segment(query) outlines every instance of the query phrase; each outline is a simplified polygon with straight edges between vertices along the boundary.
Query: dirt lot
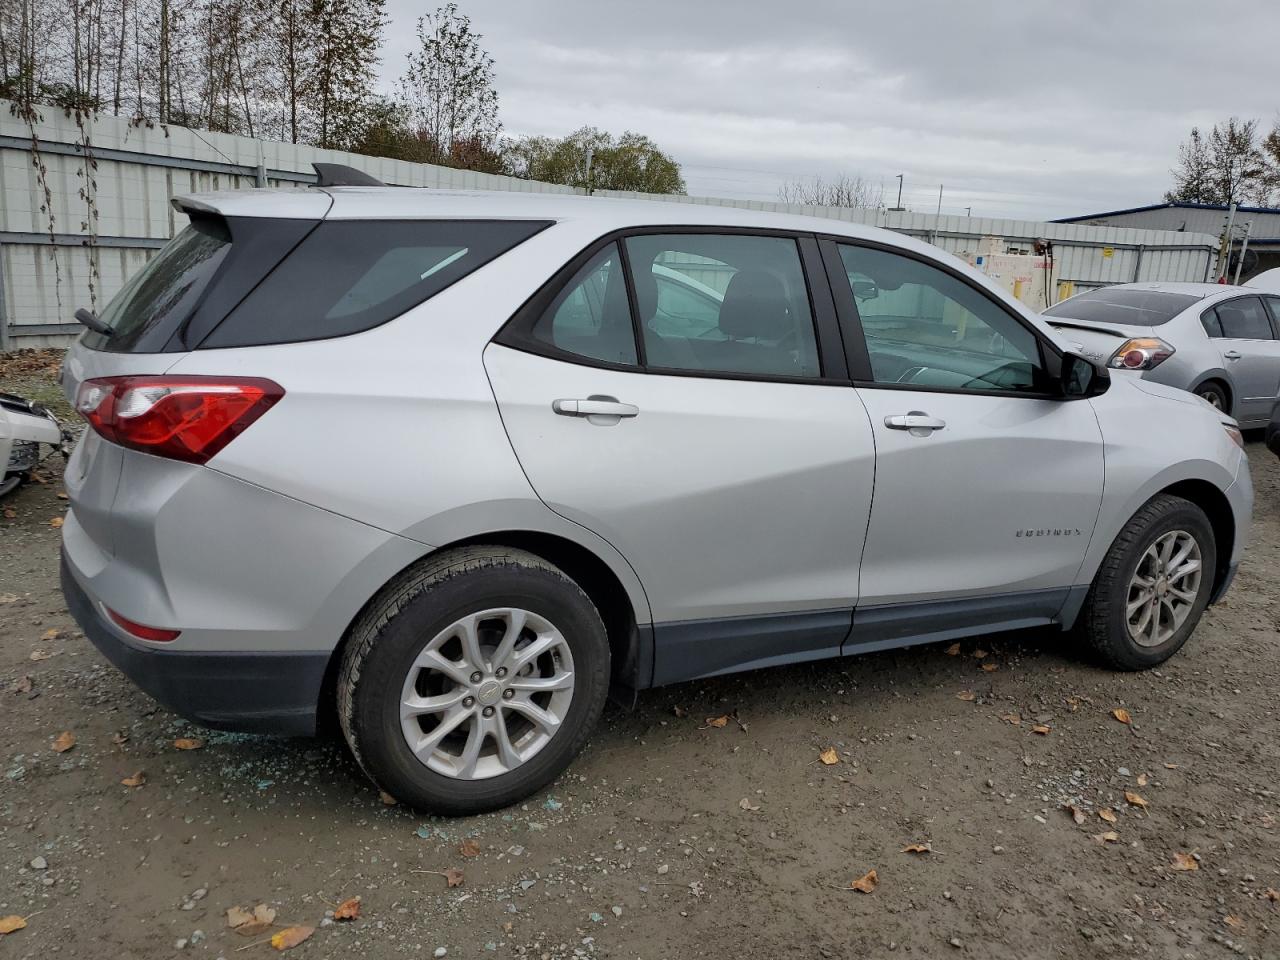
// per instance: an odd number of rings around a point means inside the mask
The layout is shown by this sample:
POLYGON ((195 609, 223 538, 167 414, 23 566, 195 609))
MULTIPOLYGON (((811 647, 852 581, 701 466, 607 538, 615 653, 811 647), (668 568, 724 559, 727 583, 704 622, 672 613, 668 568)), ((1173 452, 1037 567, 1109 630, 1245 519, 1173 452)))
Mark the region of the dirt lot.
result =
MULTIPOLYGON (((246 957, 275 955, 269 944, 227 929, 227 908, 269 903, 281 923, 317 926, 298 957, 590 957, 635 958, 963 956, 988 957, 1279 957, 1280 877, 1280 732, 1276 592, 1280 582, 1280 463, 1256 442, 1250 448, 1258 500, 1252 545, 1233 591, 1204 621, 1188 647, 1160 671, 1118 676, 1081 663, 1059 635, 1001 636, 963 643, 957 656, 943 645, 756 673, 647 692, 633 713, 611 707, 588 749, 552 789, 507 812, 461 820, 433 819, 382 803, 337 741, 284 740, 200 731, 154 704, 105 662, 76 631, 57 589, 58 468, 0 505, 0 826, 0 913, 26 916, 28 927, 0 939, 6 957, 246 957), (353 922, 326 922, 325 911, 359 894, 362 914, 353 922), (874 868, 879 886, 865 895, 848 885, 874 868), (75 733, 75 746, 61 754, 51 748, 62 731, 75 733), (202 737, 199 750, 174 749, 178 737, 202 737), (441 872, 463 870, 462 884, 449 888, 441 872), (840 761, 828 767, 817 758, 830 746, 840 761), (1129 726, 1112 717, 1121 706, 1132 714, 1129 726), (120 783, 142 771, 141 787, 120 783)), ((49 390, 38 370, 0 378, 9 388, 49 390)))

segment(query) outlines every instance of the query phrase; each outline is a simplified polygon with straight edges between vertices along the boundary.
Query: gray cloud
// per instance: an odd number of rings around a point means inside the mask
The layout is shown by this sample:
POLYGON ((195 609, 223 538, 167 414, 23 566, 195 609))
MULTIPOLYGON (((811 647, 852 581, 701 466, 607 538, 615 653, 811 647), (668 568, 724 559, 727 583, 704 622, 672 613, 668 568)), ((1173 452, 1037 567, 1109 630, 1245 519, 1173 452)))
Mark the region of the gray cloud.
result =
MULTIPOLYGON (((820 2, 649 0, 642 4, 576 0, 513 3, 508 0, 462 0, 496 63, 503 124, 512 133, 561 134, 584 124, 651 135, 683 164, 690 193, 773 200, 780 183, 793 177, 857 172, 896 192, 896 174, 904 173, 908 207, 932 211, 944 183, 943 212, 973 207, 975 215, 1045 218, 1159 201, 1179 144, 1193 124, 1208 125, 1231 114, 1260 118, 1269 127, 1280 107, 1274 75, 1274 38, 1280 30, 1280 5, 1254 4, 1240 24, 1215 5, 1189 0, 1037 0, 958 2, 820 2)), ((381 70, 388 83, 401 69, 422 3, 388 0, 392 24, 381 70)))

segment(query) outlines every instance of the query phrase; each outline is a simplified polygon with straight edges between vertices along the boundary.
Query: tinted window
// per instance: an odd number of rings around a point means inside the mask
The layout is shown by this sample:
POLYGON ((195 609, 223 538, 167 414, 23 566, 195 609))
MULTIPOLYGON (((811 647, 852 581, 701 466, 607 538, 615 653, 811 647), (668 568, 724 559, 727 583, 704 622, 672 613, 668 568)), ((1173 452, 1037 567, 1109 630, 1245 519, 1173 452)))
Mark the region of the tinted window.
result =
POLYGON ((231 233, 222 219, 195 219, 130 279, 102 311, 100 319, 114 329, 110 337, 92 333, 86 334, 84 343, 90 348, 124 352, 134 351, 146 340, 164 340, 194 312, 204 291, 231 249, 231 233))
POLYGON ((202 347, 226 347, 303 341, 341 336, 373 328, 404 313, 539 231, 547 223, 523 221, 334 221, 321 222, 289 255, 205 340, 202 347))
POLYGON ((1228 339, 1274 339, 1274 334, 1261 300, 1256 297, 1243 297, 1216 304, 1215 312, 1222 331, 1221 336, 1228 339))
POLYGON ((875 249, 842 245, 840 252, 855 299, 876 382, 951 389, 1032 391, 1044 388, 1038 340, 1031 331, 980 292, 949 273, 918 260, 875 249))
POLYGON ((805 278, 796 242, 788 238, 712 234, 678 235, 640 235, 625 240, 634 285, 647 367, 790 378, 820 376, 815 334, 805 278))
POLYGON ((1206 334, 1212 338, 1221 338, 1223 335, 1221 324, 1214 309, 1210 308, 1201 315, 1201 322, 1206 334))
POLYGON ((1102 288, 1076 295, 1043 311, 1044 315, 1090 321, 1131 325, 1152 326, 1164 324, 1202 298, 1197 296, 1138 288, 1118 286, 1102 288))
POLYGON ((532 335, 535 340, 581 357, 622 364, 635 364, 637 359, 634 332, 617 244, 610 244, 594 256, 573 277, 534 325, 532 335))

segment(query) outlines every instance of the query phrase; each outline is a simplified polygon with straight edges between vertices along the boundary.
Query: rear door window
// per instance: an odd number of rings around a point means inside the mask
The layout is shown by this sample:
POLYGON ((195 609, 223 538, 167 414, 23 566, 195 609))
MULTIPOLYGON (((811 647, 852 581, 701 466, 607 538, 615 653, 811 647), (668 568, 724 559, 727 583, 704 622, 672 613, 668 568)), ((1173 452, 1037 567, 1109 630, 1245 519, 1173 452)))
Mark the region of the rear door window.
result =
POLYGON ((381 325, 423 302, 549 225, 547 221, 376 221, 336 220, 321 222, 266 279, 227 316, 201 345, 204 349, 307 341, 348 335, 381 325))
POLYGON ((1221 337, 1228 339, 1272 340, 1276 337, 1260 297, 1243 297, 1216 304, 1215 313, 1222 332, 1221 337))
POLYGON ((532 337, 541 343, 582 358, 626 365, 636 365, 637 354, 634 332, 617 243, 611 243, 593 256, 573 277, 533 326, 532 337))

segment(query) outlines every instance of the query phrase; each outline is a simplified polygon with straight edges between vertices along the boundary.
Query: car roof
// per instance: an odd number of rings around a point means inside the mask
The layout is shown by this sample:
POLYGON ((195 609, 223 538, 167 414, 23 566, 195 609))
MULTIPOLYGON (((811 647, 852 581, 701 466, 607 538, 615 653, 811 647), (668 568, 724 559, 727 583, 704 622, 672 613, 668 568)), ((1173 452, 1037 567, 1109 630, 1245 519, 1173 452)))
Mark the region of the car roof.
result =
POLYGON ((458 191, 407 187, 330 187, 293 189, 258 188, 177 196, 173 203, 179 210, 216 212, 223 215, 315 219, 522 219, 589 222, 597 224, 601 234, 631 227, 674 226, 711 226, 744 227, 825 233, 886 242, 907 249, 919 247, 937 256, 941 251, 899 233, 842 220, 690 202, 491 190, 458 191))

